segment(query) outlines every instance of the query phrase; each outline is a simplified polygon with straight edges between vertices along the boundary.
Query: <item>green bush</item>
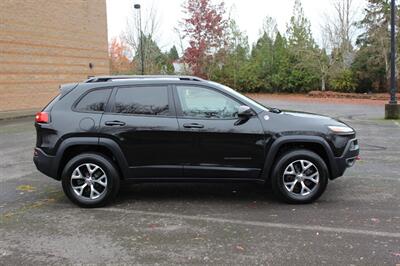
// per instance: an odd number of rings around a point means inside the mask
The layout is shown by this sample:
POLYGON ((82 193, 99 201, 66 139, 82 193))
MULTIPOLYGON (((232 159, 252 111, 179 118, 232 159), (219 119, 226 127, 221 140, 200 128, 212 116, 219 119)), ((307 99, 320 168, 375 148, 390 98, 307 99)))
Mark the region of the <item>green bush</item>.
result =
POLYGON ((334 91, 343 92, 355 92, 355 90, 357 86, 357 84, 354 78, 353 73, 350 69, 346 69, 337 74, 336 76, 331 79, 331 85, 334 91))

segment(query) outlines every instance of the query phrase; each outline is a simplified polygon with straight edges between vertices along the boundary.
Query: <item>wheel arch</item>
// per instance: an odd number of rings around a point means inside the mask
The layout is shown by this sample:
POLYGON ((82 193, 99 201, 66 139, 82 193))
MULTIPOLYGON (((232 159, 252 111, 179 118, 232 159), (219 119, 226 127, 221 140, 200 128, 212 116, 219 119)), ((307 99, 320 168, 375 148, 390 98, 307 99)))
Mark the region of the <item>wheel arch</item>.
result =
POLYGON ((334 155, 329 145, 326 140, 321 137, 315 136, 286 136, 276 139, 271 145, 267 155, 266 160, 262 174, 263 179, 268 180, 270 177, 275 163, 277 159, 283 153, 288 150, 296 149, 301 148, 313 151, 317 154, 324 160, 327 165, 329 172, 330 178, 336 174, 334 155))
POLYGON ((127 162, 118 144, 113 141, 109 139, 103 140, 102 138, 94 137, 72 137, 63 141, 60 145, 58 151, 56 155, 55 165, 57 165, 57 179, 61 179, 61 174, 66 163, 73 157, 79 154, 86 152, 93 152, 100 153, 106 156, 112 160, 116 166, 120 174, 121 179, 125 179, 128 175, 128 167, 127 162))

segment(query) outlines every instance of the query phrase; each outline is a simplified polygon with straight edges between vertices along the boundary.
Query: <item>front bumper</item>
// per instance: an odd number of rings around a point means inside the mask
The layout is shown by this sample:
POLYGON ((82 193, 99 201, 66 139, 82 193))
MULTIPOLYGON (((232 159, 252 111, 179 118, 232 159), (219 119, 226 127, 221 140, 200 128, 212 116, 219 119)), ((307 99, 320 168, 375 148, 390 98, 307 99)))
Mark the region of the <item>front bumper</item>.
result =
POLYGON ((331 166, 332 171, 331 175, 331 179, 334 179, 339 177, 343 175, 346 169, 354 165, 355 161, 358 159, 359 155, 359 150, 360 152, 358 141, 356 138, 349 140, 344 151, 341 157, 335 157, 334 160, 334 165, 331 166))
POLYGON ((55 162, 55 157, 53 156, 48 155, 39 148, 35 148, 34 151, 33 161, 39 171, 48 176, 57 180, 59 180, 57 173, 58 173, 57 165, 55 162))

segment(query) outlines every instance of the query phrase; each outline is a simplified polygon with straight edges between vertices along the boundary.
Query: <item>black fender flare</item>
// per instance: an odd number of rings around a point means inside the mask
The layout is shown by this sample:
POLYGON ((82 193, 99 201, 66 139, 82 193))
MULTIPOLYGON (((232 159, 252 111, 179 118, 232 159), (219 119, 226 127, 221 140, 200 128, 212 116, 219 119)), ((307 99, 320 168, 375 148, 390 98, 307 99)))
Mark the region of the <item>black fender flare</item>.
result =
POLYGON ((129 170, 129 166, 125 156, 120 146, 117 142, 113 140, 108 138, 104 138, 100 137, 99 140, 99 144, 97 145, 102 146, 108 148, 112 153, 116 159, 121 171, 122 177, 124 179, 129 178, 130 171, 129 170))
POLYGON ((129 176, 128 171, 129 167, 124 155, 119 145, 114 141, 110 139, 105 138, 93 137, 70 137, 63 140, 60 144, 54 159, 54 167, 58 168, 65 152, 69 147, 82 145, 86 145, 106 148, 111 151, 111 152, 116 159, 122 175, 122 178, 125 178, 129 176))
POLYGON ((279 150, 283 145, 293 143, 308 143, 317 144, 321 145, 324 149, 325 153, 327 154, 328 166, 331 176, 336 176, 337 169, 336 168, 335 157, 329 145, 326 140, 319 136, 289 135, 291 136, 284 136, 280 137, 273 141, 271 145, 267 154, 266 159, 262 173, 262 177, 264 180, 268 180, 277 155, 279 150))

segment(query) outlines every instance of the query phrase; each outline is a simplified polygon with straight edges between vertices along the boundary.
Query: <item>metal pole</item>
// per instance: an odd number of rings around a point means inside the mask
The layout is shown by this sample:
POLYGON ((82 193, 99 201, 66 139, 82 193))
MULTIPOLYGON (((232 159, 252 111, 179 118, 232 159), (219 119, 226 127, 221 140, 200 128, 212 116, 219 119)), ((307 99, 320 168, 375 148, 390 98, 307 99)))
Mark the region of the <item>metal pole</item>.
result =
POLYGON ((390 99, 389 104, 397 104, 397 100, 396 93, 397 89, 396 70, 396 31, 395 27, 396 19, 396 9, 395 0, 391 0, 391 78, 390 87, 391 85, 390 92, 390 99))
POLYGON ((141 13, 141 5, 139 4, 134 4, 134 8, 139 10, 139 23, 140 37, 139 35, 140 41, 140 48, 141 66, 141 74, 144 75, 144 52, 143 41, 143 37, 141 13))
POLYGON ((140 30, 140 42, 141 58, 141 74, 144 75, 144 55, 143 38, 142 24, 141 13, 141 9, 139 9, 139 20, 140 20, 139 22, 140 26, 139 24, 140 30))

